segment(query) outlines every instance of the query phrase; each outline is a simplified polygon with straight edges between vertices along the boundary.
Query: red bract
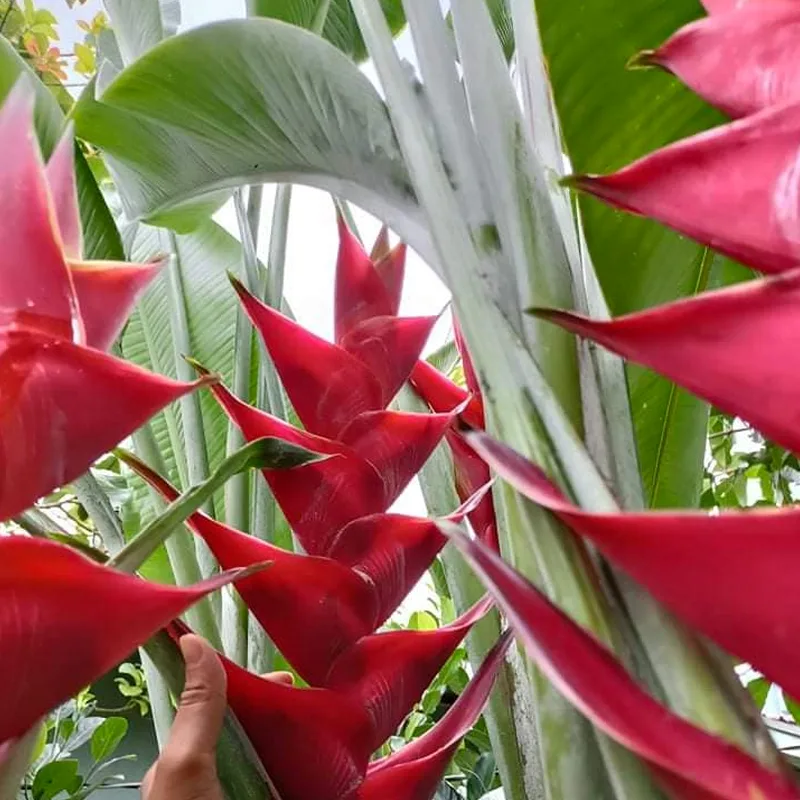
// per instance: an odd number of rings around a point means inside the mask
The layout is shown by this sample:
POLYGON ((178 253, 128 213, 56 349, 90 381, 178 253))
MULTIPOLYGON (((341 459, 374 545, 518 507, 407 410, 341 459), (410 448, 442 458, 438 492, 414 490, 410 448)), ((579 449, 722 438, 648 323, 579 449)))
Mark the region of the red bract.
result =
POLYGON ((358 793, 359 800, 427 800, 434 794, 443 772, 452 758, 460 740, 476 722, 489 695, 511 641, 510 631, 506 631, 487 655, 478 671, 445 716, 425 734, 391 755, 369 764, 366 778, 358 793))
POLYGON ((394 732, 474 624, 490 610, 492 604, 488 598, 484 598, 449 625, 430 631, 403 630, 380 633, 363 638, 343 654, 332 666, 324 685, 351 699, 368 712, 373 725, 372 750, 376 749, 394 732))
POLYGON ((478 397, 471 395, 426 361, 420 360, 415 364, 410 376, 409 380, 419 394, 434 411, 441 413, 461 406, 466 402, 466 406, 460 413, 462 420, 472 427, 479 429, 483 428, 483 412, 482 405, 478 397))
POLYGON ((595 321, 567 312, 537 309, 538 315, 580 335, 598 342, 619 355, 651 368, 728 412, 750 421, 766 435, 788 448, 800 453, 800 393, 796 376, 785 365, 792 363, 800 346, 800 269, 784 274, 701 295, 608 321, 595 321))
POLYGON ((439 415, 411 414, 383 411, 360 415, 346 428, 342 442, 310 435, 239 401, 221 385, 212 388, 217 398, 248 440, 272 436, 302 445, 308 449, 334 457, 296 468, 292 472, 264 470, 264 474, 281 507, 306 551, 312 554, 325 554, 330 539, 343 527, 359 517, 385 511, 421 467, 438 444, 457 412, 439 415))
POLYGON ((19 737, 42 716, 109 670, 164 625, 208 593, 236 578, 242 570, 231 571, 191 587, 160 586, 91 562, 63 545, 21 536, 0 537, 0 640, 3 644, 0 659, 0 708, 0 744, 19 737))
POLYGON ((731 13, 714 15, 686 26, 655 51, 646 51, 634 60, 639 63, 658 65, 670 71, 706 100, 732 117, 746 116, 770 107, 800 100, 800 69, 794 56, 800 44, 800 7, 795 0, 759 0, 731 13))
POLYGON ((222 657, 228 680, 227 698, 231 708, 247 734, 282 800, 347 800, 352 797, 363 779, 371 752, 372 725, 367 715, 353 700, 328 689, 298 688, 257 677, 222 657))
POLYGON ((800 104, 773 108, 681 141, 657 151, 611 175, 601 176, 573 176, 568 183, 601 199, 615 207, 652 218, 758 270, 771 273, 784 271, 800 264, 800 241, 796 211, 800 187, 797 153, 800 148, 800 104))
MULTIPOLYGON (((760 797, 775 800, 798 800, 800 794, 790 779, 769 771, 748 755, 722 740, 691 725, 654 700, 637 685, 609 651, 556 607, 532 585, 487 547, 464 536, 457 527, 451 525, 445 530, 490 591, 528 653, 551 682, 600 729, 656 767, 656 777, 667 778, 666 785, 679 790, 675 796, 695 800, 753 800, 760 797)), ((714 576, 719 577, 724 569, 717 561, 714 576)), ((717 546, 714 551, 718 556, 723 547, 717 546)))
POLYGON ((80 262, 81 238, 72 160, 74 144, 70 132, 57 147, 46 171, 32 132, 32 99, 21 85, 13 91, 0 112, 0 139, 3 143, 0 176, 3 186, 12 187, 0 200, 0 381, 4 389, 0 427, 0 519, 6 519, 24 510, 39 497, 81 475, 95 459, 139 427, 164 406, 195 388, 197 384, 178 383, 152 374, 100 352, 117 335, 139 293, 153 277, 159 265, 120 265, 80 262))
POLYGON ((334 313, 334 330, 335 340, 338 344, 355 328, 366 320, 386 316, 395 316, 399 309, 405 266, 406 246, 402 244, 393 249, 389 248, 388 233, 384 227, 376 241, 371 255, 367 255, 357 238, 350 230, 342 216, 338 214, 339 250, 337 262, 334 313))
MULTIPOLYGON (((236 587, 261 625, 301 677, 313 685, 326 685, 329 675, 351 674, 361 656, 347 656, 349 666, 334 665, 336 658, 384 622, 421 577, 445 542, 434 521, 396 515, 376 515, 355 521, 343 529, 328 552, 329 558, 297 555, 240 532, 199 513, 190 516, 189 524, 204 540, 224 569, 244 567, 269 561, 272 569, 241 581, 236 587)), ((177 490, 135 457, 125 454, 122 459, 170 502, 177 498, 177 490)), ((471 502, 448 518, 458 522, 481 498, 477 495, 471 502)), ((440 643, 450 634, 446 631, 435 638, 440 643)), ((394 664, 401 667, 402 655, 394 664)), ((362 653, 360 642, 355 649, 362 653)), ((381 635, 381 641, 392 642, 381 635)))
POLYGON ((800 694, 800 655, 796 646, 800 632, 800 592, 787 565, 800 560, 800 507, 708 515, 698 512, 668 512, 591 514, 569 503, 540 469, 503 444, 482 433, 469 434, 470 443, 495 470, 525 496, 552 511, 572 529, 591 540, 600 551, 693 626, 785 688, 793 696, 800 694))

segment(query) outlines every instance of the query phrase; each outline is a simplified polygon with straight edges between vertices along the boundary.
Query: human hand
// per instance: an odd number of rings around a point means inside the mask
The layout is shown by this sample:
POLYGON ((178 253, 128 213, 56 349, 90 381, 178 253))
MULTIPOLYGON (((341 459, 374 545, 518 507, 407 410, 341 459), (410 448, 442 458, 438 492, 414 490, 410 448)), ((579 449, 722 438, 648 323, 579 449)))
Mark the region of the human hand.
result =
MULTIPOLYGON (((216 766, 216 745, 222 729, 226 710, 226 677, 224 669, 214 650, 202 638, 189 634, 179 640, 186 667, 185 685, 167 744, 158 759, 148 772, 142 783, 142 800, 224 800, 216 766)), ((292 683, 291 673, 272 673, 265 678, 286 683, 292 683)))

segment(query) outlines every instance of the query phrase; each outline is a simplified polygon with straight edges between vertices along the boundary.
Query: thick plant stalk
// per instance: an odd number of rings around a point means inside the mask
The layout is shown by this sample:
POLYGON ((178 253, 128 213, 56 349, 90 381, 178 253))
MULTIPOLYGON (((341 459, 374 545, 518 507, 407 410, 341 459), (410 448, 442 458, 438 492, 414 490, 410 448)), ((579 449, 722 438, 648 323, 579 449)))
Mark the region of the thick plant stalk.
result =
POLYGON ((175 714, 171 696, 167 683, 148 653, 147 648, 141 647, 139 651, 146 682, 150 704, 151 715, 159 750, 163 750, 168 738, 175 714))
MULTIPOLYGON (((539 753, 536 712, 531 706, 531 699, 525 700, 528 689, 525 669, 512 649, 511 654, 497 680, 496 686, 484 712, 493 752, 507 800, 544 800, 545 795, 539 753)), ((442 517, 458 505, 459 499, 455 492, 452 460, 446 446, 441 444, 418 475, 429 514, 442 517)), ((477 578, 454 548, 447 546, 441 554, 447 584, 458 613, 462 613, 479 599, 485 591, 477 578)), ((467 640, 467 650, 472 668, 476 669, 496 641, 501 629, 499 614, 493 612, 475 626, 467 640)), ((396 402, 402 411, 425 412, 426 407, 409 387, 404 387, 396 402)))

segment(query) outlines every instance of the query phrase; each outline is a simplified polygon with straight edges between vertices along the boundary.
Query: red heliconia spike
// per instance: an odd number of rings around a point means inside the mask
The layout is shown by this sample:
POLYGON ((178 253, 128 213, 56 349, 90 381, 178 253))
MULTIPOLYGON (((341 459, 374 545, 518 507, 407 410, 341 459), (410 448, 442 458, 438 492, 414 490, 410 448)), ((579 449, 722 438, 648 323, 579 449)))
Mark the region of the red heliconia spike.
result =
POLYGON ((340 440, 363 459, 373 465, 382 480, 384 488, 383 506, 381 510, 387 509, 422 467, 454 421, 460 410, 458 408, 449 413, 439 414, 385 411, 367 412, 354 419, 341 433, 340 440))
POLYGON ((341 347, 316 336, 251 295, 240 282, 231 279, 249 317, 258 331, 271 357, 294 408, 306 428, 313 433, 336 439, 346 423, 362 412, 384 408, 383 392, 378 378, 371 373, 364 363, 341 347))
POLYGON ((475 725, 487 701, 512 639, 511 631, 503 634, 484 660, 481 666, 459 697, 444 716, 425 734, 394 753, 370 764, 358 794, 359 800, 431 800, 445 770, 464 735, 475 725))
MULTIPOLYGON (((454 335, 456 346, 460 355, 463 367, 465 380, 469 391, 473 396, 480 398, 481 394, 480 384, 460 326, 454 316, 453 321, 454 335)), ((481 428, 485 427, 482 424, 481 428)))
POLYGON ((593 195, 615 207, 654 219, 720 252, 763 272, 775 273, 800 265, 800 239, 797 235, 795 210, 800 189, 800 171, 797 167, 797 152, 800 147, 800 103, 770 109, 667 146, 612 174, 603 176, 572 176, 567 183, 593 195))
MULTIPOLYGON (((789 778, 772 772, 732 745, 694 726, 654 700, 637 685, 609 651, 556 607, 528 581, 477 540, 469 540, 457 527, 450 525, 444 529, 494 597, 529 656, 564 696, 605 733, 655 766, 676 776, 685 786, 698 788, 707 794, 693 793, 683 797, 697 799, 705 797, 721 800, 753 800, 756 796, 775 800, 798 800, 800 793, 789 778)), ((717 554, 732 545, 728 544, 713 548, 717 554)), ((725 568, 718 563, 714 575, 719 576, 725 568)), ((672 535, 681 536, 679 528, 672 535)))
POLYGON ((102 262, 69 262, 69 267, 85 330, 87 346, 106 351, 117 337, 138 299, 163 266, 164 260, 145 264, 137 264, 102 262))
POLYGON ((397 728, 474 624, 490 610, 492 603, 489 598, 484 598, 451 624, 432 631, 403 630, 380 633, 365 637, 344 653, 333 665, 324 685, 365 708, 373 723, 372 750, 377 749, 397 728))
POLYGON ((99 457, 132 433, 166 405, 207 382, 181 383, 148 372, 130 363, 68 341, 23 329, 0 335, 0 384, 3 388, 0 404, 0 445, 2 464, 0 471, 0 521, 24 511, 40 497, 80 476, 99 457))
POLYGON ((237 399, 224 386, 212 387, 216 398, 249 441, 267 436, 276 437, 332 457, 288 470, 263 470, 264 474, 285 516, 307 552, 313 555, 325 555, 330 541, 339 529, 359 517, 384 511, 387 507, 384 482, 374 467, 346 445, 306 433, 237 399))
POLYGON ((787 565, 800 557, 800 507, 725 513, 711 516, 694 511, 592 514, 570 504, 537 467, 506 446, 481 433, 469 434, 470 441, 485 460, 522 494, 550 510, 578 533, 590 539, 611 562, 615 563, 691 625, 719 643, 726 650, 749 662, 793 696, 800 694, 800 654, 796 645, 800 632, 800 592, 787 565), (713 567, 714 581, 707 580, 713 567))
MULTIPOLYGON (((307 683, 319 685, 323 682, 335 658, 345 649, 362 637, 373 632, 384 620, 377 620, 377 587, 362 574, 332 559, 292 553, 234 529, 198 512, 188 519, 189 527, 203 538, 221 566, 226 569, 270 562, 270 569, 237 583, 237 589, 251 611, 287 660, 307 683)), ((170 502, 178 497, 177 490, 140 460, 126 456, 122 459, 140 476, 170 502)))
POLYGON ((46 333, 83 342, 83 329, 64 255, 42 161, 33 126, 33 94, 24 83, 19 83, 12 91, 0 110, 0 140, 4 148, 0 160, 0 185, 5 187, 0 205, 0 277, 0 307, 7 312, 15 311, 24 324, 36 327, 46 333))
POLYGON ((221 656, 228 678, 227 698, 230 706, 245 731, 282 800, 351 800, 363 779, 371 752, 371 723, 365 712, 349 698, 327 689, 299 688, 265 679, 250 673, 221 656))
POLYGON ((728 14, 719 14, 699 20, 683 28, 655 51, 645 51, 633 61, 641 65, 657 65, 671 72, 707 101, 734 118, 751 115, 769 107, 797 101, 800 97, 800 69, 792 55, 800 46, 800 7, 795 0, 760 1, 728 14))
POLYGON ((78 260, 82 259, 82 229, 78 201, 77 186, 75 176, 74 154, 75 144, 72 125, 69 125, 50 157, 45 170, 51 198, 56 215, 64 255, 69 259, 78 260))
POLYGON ((23 536, 0 536, 0 640, 3 644, 0 660, 0 743, 17 738, 27 731, 39 718, 111 669, 144 641, 203 596, 236 578, 237 572, 222 574, 194 586, 180 587, 153 584, 97 564, 65 546, 23 536))
MULTIPOLYGON (((329 545, 326 555, 366 576, 373 585, 378 605, 376 628, 386 621, 425 573, 445 542, 434 520, 393 514, 375 514, 355 520, 338 532, 329 545)), ((491 486, 483 487, 446 518, 457 523, 482 502, 491 486)))
POLYGON ((376 271, 378 272, 385 287, 390 300, 392 314, 398 314, 401 303, 404 282, 407 251, 406 243, 399 243, 383 257, 379 259, 372 257, 376 271))
POLYGON ((356 326, 366 320, 376 316, 390 316, 396 313, 396 307, 386 285, 359 241, 349 228, 343 217, 338 214, 339 248, 336 270, 334 313, 334 327, 335 341, 339 342, 356 326))
POLYGON ((461 418, 470 426, 479 429, 483 429, 483 412, 482 405, 479 399, 470 395, 463 389, 448 378, 428 362, 420 359, 411 371, 410 382, 419 395, 435 412, 442 413, 454 409, 468 400, 468 404, 460 414, 461 418))
MULTIPOLYGON (((446 440, 452 452, 453 460, 455 487, 459 498, 463 500, 473 495, 478 488, 487 484, 490 480, 490 470, 484 461, 472 450, 459 433, 454 430, 449 430, 446 434, 446 440)), ((492 496, 488 492, 478 505, 469 515, 470 522, 477 535, 482 539, 489 534, 490 528, 496 530, 496 520, 492 496)))
POLYGON ((407 380, 418 359, 436 321, 437 317, 417 317, 399 318, 391 315, 366 320, 353 327, 340 341, 340 347, 363 362, 381 386, 381 406, 364 410, 376 410, 387 406, 407 380))
POLYGON ((800 268, 788 273, 712 292, 608 321, 594 321, 567 312, 539 310, 538 315, 580 335, 598 342, 619 355, 649 367, 728 412, 746 419, 769 437, 795 452, 800 452, 800 387, 792 371, 785 368, 796 356, 800 333, 800 268))

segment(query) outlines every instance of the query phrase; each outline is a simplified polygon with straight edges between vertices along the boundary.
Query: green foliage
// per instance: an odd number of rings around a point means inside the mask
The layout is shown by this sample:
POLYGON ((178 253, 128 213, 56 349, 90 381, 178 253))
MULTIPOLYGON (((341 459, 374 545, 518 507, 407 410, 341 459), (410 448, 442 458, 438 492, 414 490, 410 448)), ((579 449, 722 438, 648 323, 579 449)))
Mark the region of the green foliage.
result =
MULTIPOLYGON (((273 18, 311 30, 315 28, 320 13, 327 14, 321 34, 326 40, 358 62, 367 59, 367 52, 349 0, 247 0, 248 15, 273 18)), ((405 16, 401 0, 381 0, 382 7, 393 34, 399 33, 405 25, 405 16)))
MULTIPOLYGON (((720 123, 723 117, 673 78, 660 71, 625 70, 629 58, 640 50, 657 46, 681 26, 702 14, 697 0, 676 0, 672 2, 619 3, 614 0, 595 0, 580 3, 557 0, 536 0, 546 58, 566 147, 574 172, 610 172, 665 144, 720 123)), ((703 247, 648 220, 615 211, 591 199, 579 199, 587 245, 612 314, 618 315, 696 293, 712 286, 742 278, 744 271, 705 251, 703 247)), ((638 443, 639 459, 649 505, 657 507, 693 507, 698 503, 707 412, 705 404, 647 370, 628 368, 632 408, 638 443)))
POLYGON ((137 696, 123 695, 123 705, 117 709, 99 709, 93 694, 87 689, 51 714, 41 726, 31 765, 20 793, 19 800, 83 800, 101 788, 112 787, 125 778, 121 775, 108 774, 108 770, 120 762, 134 760, 134 755, 116 756, 128 733, 128 721, 121 713, 138 707, 144 715, 147 708, 146 692, 139 668, 131 664, 122 664, 119 672, 137 676, 139 692, 137 696))

